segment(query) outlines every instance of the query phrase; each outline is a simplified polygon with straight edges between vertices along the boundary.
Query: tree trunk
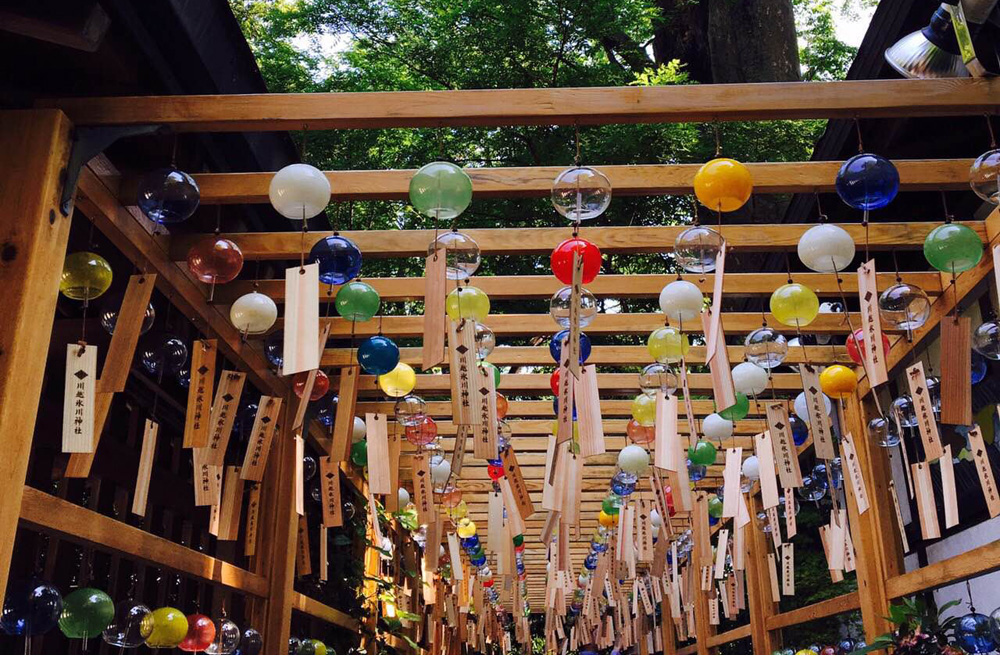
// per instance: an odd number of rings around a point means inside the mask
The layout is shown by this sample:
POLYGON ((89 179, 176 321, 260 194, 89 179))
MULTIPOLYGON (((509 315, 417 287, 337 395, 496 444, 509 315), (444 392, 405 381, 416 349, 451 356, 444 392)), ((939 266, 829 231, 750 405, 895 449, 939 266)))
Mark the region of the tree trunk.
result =
POLYGON ((658 65, 676 58, 685 64, 693 80, 704 83, 720 83, 794 81, 800 80, 798 48, 791 0, 657 0, 664 17, 663 25, 655 31, 653 50, 658 65))

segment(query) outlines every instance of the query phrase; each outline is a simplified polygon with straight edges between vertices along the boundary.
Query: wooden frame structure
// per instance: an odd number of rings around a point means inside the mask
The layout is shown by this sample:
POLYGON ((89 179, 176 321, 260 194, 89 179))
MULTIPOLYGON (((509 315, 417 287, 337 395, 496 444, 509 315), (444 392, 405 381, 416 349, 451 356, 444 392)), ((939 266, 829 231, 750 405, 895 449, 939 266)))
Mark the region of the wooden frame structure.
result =
MULTIPOLYGON (((265 478, 262 501, 267 539, 252 571, 243 570, 22 486, 41 384, 40 370, 29 365, 45 358, 45 347, 30 337, 51 322, 69 225, 57 208, 61 175, 70 151, 72 126, 164 125, 178 132, 319 129, 714 121, 808 118, 972 115, 996 112, 1000 80, 979 78, 963 80, 879 81, 603 89, 554 89, 286 95, 66 99, 44 103, 54 109, 2 113, 0 147, 19 158, 0 157, 0 201, 13 210, 0 219, 3 264, 0 281, 18 310, 0 320, 0 442, 12 457, 3 460, 4 505, 0 515, 0 584, 5 584, 17 523, 102 549, 159 564, 264 601, 255 607, 268 652, 284 651, 292 609, 354 631, 359 622, 294 591, 295 495, 292 489, 295 453, 290 435, 280 435, 265 478)), ((847 496, 859 566, 857 592, 783 614, 769 601, 765 539, 754 523, 748 540, 750 624, 719 635, 701 631, 691 649, 703 654, 729 641, 751 636, 755 652, 769 652, 779 646, 781 627, 860 608, 869 640, 887 629, 884 617, 891 599, 1000 568, 1000 548, 991 545, 905 574, 884 459, 866 440, 859 440, 859 459, 869 487, 871 509, 860 515, 852 495, 847 496)), ((248 288, 245 281, 220 290, 214 303, 178 263, 197 236, 156 235, 129 200, 135 181, 121 176, 105 158, 96 158, 81 172, 75 205, 124 255, 156 274, 156 285, 266 393, 288 398, 289 384, 271 371, 257 344, 244 342, 228 321, 225 306, 248 288)), ((931 320, 912 344, 895 334, 889 362, 894 370, 958 303, 984 286, 992 265, 987 261, 959 277, 957 285, 934 272, 905 273, 936 299, 931 320)), ((510 404, 519 455, 532 497, 538 496, 552 414, 549 401, 525 400, 510 404)), ((616 194, 689 194, 696 165, 597 166, 610 176, 616 194)), ((839 162, 750 164, 758 193, 830 191, 839 162)), ((476 198, 546 195, 556 167, 472 170, 476 198)), ((328 171, 336 200, 404 199, 410 171, 328 171)), ((204 205, 264 202, 270 173, 206 173, 197 176, 204 205)), ((493 254, 542 254, 570 235, 571 228, 553 226, 512 235, 501 229, 469 230, 486 256, 493 254)), ((611 253, 660 253, 670 251, 679 227, 647 227, 622 230, 585 227, 584 236, 611 253)), ((898 161, 902 190, 965 189, 969 160, 898 161)), ((873 250, 919 250, 930 224, 899 221, 843 227, 873 250)), ((345 231, 368 257, 408 257, 425 254, 430 231, 345 231)), ((750 230, 723 225, 728 245, 742 252, 792 250, 807 226, 767 225, 750 230)), ((610 450, 621 448, 629 406, 621 395, 636 388, 633 375, 607 373, 598 377, 610 450)), ((301 248, 301 232, 229 234, 249 259, 296 260, 301 248)), ((545 298, 557 285, 550 277, 477 277, 474 283, 498 299, 545 298)), ((583 530, 591 529, 614 466, 613 453, 588 461, 583 487, 583 530)), ((598 296, 654 298, 671 275, 600 277, 592 289, 598 296)), ((663 323, 659 314, 601 315, 587 331, 596 334, 644 334, 663 323)), ((501 336, 541 335, 554 330, 548 316, 494 314, 487 323, 501 336)), ((786 277, 781 274, 729 273, 724 293, 750 297, 766 295, 786 277)), ((597 346, 591 360, 603 366, 633 366, 647 362, 642 346, 597 346)), ((534 366, 548 363, 545 347, 498 347, 492 359, 497 365, 534 366)), ((548 374, 506 374, 499 389, 531 398, 548 389, 548 374)), ((387 278, 370 281, 386 300, 421 299, 420 279, 387 278)), ((857 397, 843 408, 841 424, 864 437, 870 392, 864 381, 857 397)), ((475 508, 490 487, 485 468, 473 462, 462 475, 468 502, 475 508)), ((381 329, 389 336, 414 337, 422 334, 422 317, 386 316, 381 329)), ((818 346, 798 350, 789 361, 849 362, 843 348, 818 346)), ((754 402, 748 419, 739 423, 737 443, 749 448, 751 435, 763 429, 763 408, 754 402)), ((725 313, 725 327, 732 335, 759 327, 760 313, 725 313)), ((795 274, 822 296, 836 298, 841 294, 832 275, 795 274)), ((449 403, 430 402, 429 413, 440 419, 444 450, 454 445, 449 403)), ((373 399, 374 382, 362 376, 359 412, 389 412, 387 403, 373 399)), ((449 391, 448 374, 418 376, 417 390, 440 397, 449 391)), ((351 327, 338 318, 331 320, 331 340, 375 330, 375 324, 351 327)), ((334 346, 323 353, 323 367, 345 367, 352 359, 350 349, 334 346)), ((969 223, 990 245, 997 239, 1000 216, 996 211, 984 222, 969 223)), ((843 317, 829 316, 808 327, 814 333, 847 334, 843 317)), ((782 393, 800 388, 796 374, 776 374, 773 387, 782 393)), ((527 571, 540 575, 545 563, 537 544, 526 558, 527 571)), ((260 281, 260 289, 281 302, 281 281, 260 281)), ((691 375, 692 390, 711 389, 707 374, 691 375)), ((404 448, 400 481, 409 480, 410 446, 404 448)), ((670 622, 663 623, 665 650, 676 648, 670 622)), ((717 485, 721 468, 716 464, 702 486, 717 485)), ((714 277, 688 277, 709 293, 714 277)), ((327 453, 330 440, 311 431, 314 444, 327 453)), ((713 411, 711 402, 694 403, 699 418, 713 411)), ((404 362, 419 362, 418 349, 403 349, 404 362)), ((345 462, 340 468, 363 489, 364 483, 345 462)), ((541 521, 530 519, 526 534, 537 538, 541 521)), ((577 563, 587 549, 580 541, 570 551, 577 563)), ((705 351, 695 348, 689 362, 704 363, 705 351)), ((469 516, 485 527, 486 513, 475 509, 469 516)), ((730 360, 740 361, 742 348, 729 346, 730 360)), ((857 293, 848 279, 844 292, 857 293)))

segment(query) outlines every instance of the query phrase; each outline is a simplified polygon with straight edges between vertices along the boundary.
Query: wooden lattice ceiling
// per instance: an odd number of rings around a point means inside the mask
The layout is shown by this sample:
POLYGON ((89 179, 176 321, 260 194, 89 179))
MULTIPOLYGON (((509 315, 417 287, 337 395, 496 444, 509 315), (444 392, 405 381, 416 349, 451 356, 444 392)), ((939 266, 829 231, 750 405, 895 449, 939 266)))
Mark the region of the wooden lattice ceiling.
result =
MULTIPOLYGON (((708 121, 804 118, 971 115, 995 111, 1000 85, 997 80, 967 80, 854 82, 617 89, 582 89, 192 97, 178 98, 80 99, 52 101, 81 125, 163 124, 180 131, 382 128, 436 126, 708 121)), ((584 473, 581 537, 571 547, 577 565, 584 554, 624 436, 631 398, 637 391, 637 375, 611 373, 617 367, 632 367, 650 362, 644 346, 596 345, 590 361, 602 366, 599 382, 609 453, 588 460, 584 473)), ((509 411, 517 453, 536 505, 540 500, 547 436, 551 431, 553 414, 547 373, 504 374, 498 390, 515 398, 509 411)), ((500 343, 489 360, 499 366, 552 366, 547 347, 502 347, 505 336, 550 336, 557 328, 547 313, 491 315, 487 321, 500 343)), ((226 323, 225 305, 250 289, 246 280, 219 289, 215 302, 221 312, 201 311, 202 286, 178 279, 167 284, 184 287, 186 300, 264 387, 285 385, 267 371, 263 357, 249 353, 226 323)), ((602 166, 591 163, 610 177, 616 195, 689 194, 697 165, 602 166)), ((838 162, 751 163, 756 194, 831 191, 838 162)), ((559 167, 471 170, 475 197, 546 196, 559 167)), ((568 226, 548 228, 468 230, 487 259, 492 255, 545 254, 572 232, 568 226)), ((580 234, 608 253, 668 253, 681 227, 584 227, 580 234)), ((335 200, 405 199, 411 171, 329 171, 335 200)), ((891 208, 883 214, 895 222, 843 225, 859 244, 877 252, 919 249, 932 225, 891 216, 891 208)), ((902 191, 967 189, 969 159, 898 161, 902 191)), ((198 174, 203 204, 266 203, 270 173, 198 174)), ((742 254, 793 250, 807 226, 771 224, 721 227, 730 249, 742 254)), ((425 255, 433 230, 345 231, 368 258, 406 258, 425 255)), ((302 242, 301 232, 229 234, 249 260, 298 260, 302 242)), ((561 286, 552 276, 475 277, 472 282, 496 299, 515 300, 545 299, 561 286)), ((587 287, 599 297, 655 298, 673 273, 636 276, 605 275, 587 287)), ((456 428, 451 422, 448 374, 421 374, 415 391, 430 399, 429 411, 438 421, 444 451, 452 450, 456 428)), ((590 336, 633 335, 642 338, 664 322, 660 313, 600 314, 586 330, 590 336)), ((724 289, 725 298, 766 297, 788 277, 782 272, 727 271, 724 289)), ((471 449, 461 483, 473 519, 486 531, 485 493, 492 488, 484 464, 471 458, 471 449)), ((544 520, 541 513, 528 520, 527 551, 531 604, 540 603, 544 549, 536 540, 544 520)), ((741 337, 762 324, 759 312, 728 312, 723 315, 733 364, 742 360, 741 337)), ((365 279, 389 302, 422 299, 423 286, 420 278, 365 279)), ((849 363, 842 346, 815 346, 790 350, 788 365, 804 361, 849 363)), ((182 261, 199 234, 157 238, 159 264, 182 261)), ((422 316, 385 316, 381 330, 390 337, 411 338, 422 335, 422 316)), ((108 195, 82 199, 84 204, 131 203, 134 180, 104 178, 108 195)), ((754 401, 747 419, 738 422, 735 443, 748 449, 751 435, 763 430, 763 408, 754 401)), ((835 275, 795 274, 795 278, 829 300, 841 298, 835 275)), ((359 412, 391 412, 391 403, 379 400, 372 377, 361 377, 359 412)), ((936 272, 904 272, 903 276, 937 299, 950 284, 936 272)), ((330 340, 369 335, 379 329, 379 320, 355 325, 333 318, 330 340)), ((847 335, 848 324, 843 315, 822 315, 807 328, 809 333, 847 335)), ((802 388, 798 375, 786 368, 772 377, 776 396, 790 399, 802 388)), ((351 362, 351 351, 340 345, 324 350, 322 366, 335 369, 351 362)), ((693 394, 707 396, 712 386, 705 373, 690 376, 693 394)), ((281 303, 284 281, 263 280, 259 289, 281 303)), ((407 444, 401 464, 401 481, 408 481, 411 449, 407 444)), ((710 295, 714 276, 688 276, 710 295)), ((699 418, 715 410, 709 398, 694 403, 699 418)), ((718 486, 720 467, 717 463, 700 486, 718 486)), ((850 297, 857 293, 855 277, 845 276, 842 291, 850 297)), ((418 364, 419 349, 403 348, 403 362, 418 364)), ((314 427, 313 440, 321 449, 328 443, 323 431, 314 427)), ((693 348, 690 363, 704 364, 704 349, 693 348)), ((880 289, 894 281, 894 275, 882 274, 880 289)), ((849 326, 860 326, 860 317, 853 313, 849 326)), ((985 238, 982 222, 970 224, 985 238)), ((683 328, 701 334, 700 325, 683 328)), ((895 334, 896 351, 905 348, 895 334)), ((311 241, 330 233, 313 232, 311 241)))

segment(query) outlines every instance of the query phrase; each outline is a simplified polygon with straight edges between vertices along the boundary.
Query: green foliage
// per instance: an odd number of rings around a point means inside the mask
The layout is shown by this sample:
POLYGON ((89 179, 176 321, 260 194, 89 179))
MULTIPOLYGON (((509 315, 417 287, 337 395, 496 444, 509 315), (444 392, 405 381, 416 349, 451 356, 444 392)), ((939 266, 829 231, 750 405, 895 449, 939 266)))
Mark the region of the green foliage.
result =
POLYGON ((946 610, 959 604, 962 600, 955 600, 948 602, 935 611, 929 607, 923 597, 916 596, 902 599, 901 603, 890 605, 890 613, 887 619, 897 626, 896 630, 878 637, 863 651, 864 653, 891 648, 894 654, 961 654, 963 651, 955 645, 955 632, 960 616, 954 616, 942 622, 941 617, 946 610))
MULTIPOLYGON (((803 69, 802 79, 811 81, 844 79, 848 69, 857 52, 856 48, 846 45, 837 38, 833 13, 835 6, 832 0, 793 0, 796 16, 800 41, 800 63, 803 69)), ((871 0, 860 0, 857 5, 851 0, 845 0, 838 10, 852 18, 856 18, 859 5, 871 4, 871 0)))

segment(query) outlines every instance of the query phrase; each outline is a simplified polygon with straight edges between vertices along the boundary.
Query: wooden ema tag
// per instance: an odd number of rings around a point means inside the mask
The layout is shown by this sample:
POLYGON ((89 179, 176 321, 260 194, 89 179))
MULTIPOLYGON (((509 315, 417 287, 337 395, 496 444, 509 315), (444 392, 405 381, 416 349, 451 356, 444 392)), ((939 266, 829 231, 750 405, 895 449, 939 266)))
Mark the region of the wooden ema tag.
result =
POLYGON ((343 513, 341 501, 340 474, 339 463, 331 456, 319 458, 321 482, 321 490, 322 496, 321 500, 323 520, 322 524, 327 527, 339 527, 343 525, 343 513))
POLYGON ((119 312, 115 330, 110 342, 100 377, 96 382, 96 400, 92 446, 87 452, 71 453, 64 473, 66 478, 84 478, 89 476, 95 454, 110 408, 114 393, 124 391, 141 331, 142 324, 156 280, 156 274, 137 274, 130 277, 119 312))
MULTIPOLYGON (((736 398, 731 369, 728 357, 723 329, 720 325, 717 329, 718 336, 714 352, 710 353, 706 352, 706 357, 709 363, 714 399, 718 408, 726 409, 736 404, 736 398)), ((707 335, 711 330, 712 319, 707 313, 702 313, 703 329, 707 335)), ((721 317, 713 319, 714 321, 721 324, 721 317)))
POLYGON ((244 537, 244 556, 249 557, 256 555, 256 540, 260 519, 260 487, 256 484, 251 484, 247 503, 246 526, 244 537))
POLYGON ((328 555, 328 541, 329 533, 326 527, 321 525, 319 529, 319 576, 318 578, 320 582, 326 582, 328 579, 329 556, 328 555))
POLYGON ((205 464, 216 466, 224 465, 225 454, 232 432, 232 427, 235 420, 238 405, 245 382, 246 375, 241 372, 223 370, 216 390, 209 422, 210 429, 207 450, 202 457, 205 464))
MULTIPOLYGON (((291 428, 293 430, 298 429, 303 426, 306 412, 308 408, 319 369, 311 369, 308 372, 301 394, 298 395, 299 399, 291 428)), ((326 321, 320 329, 318 342, 319 348, 319 353, 323 353, 331 328, 331 323, 326 321)))
POLYGON ((943 449, 943 455, 939 461, 943 498, 943 504, 946 528, 951 528, 959 523, 959 516, 953 459, 950 445, 945 445, 943 449))
POLYGON ((467 443, 470 433, 468 425, 456 425, 456 436, 451 461, 450 459, 452 477, 457 481, 461 477, 464 460, 467 448, 467 443))
POLYGON ((212 398, 217 350, 217 340, 196 340, 192 346, 189 386, 183 440, 183 448, 203 448, 208 446, 211 410, 210 403, 212 398))
POLYGON ((651 563, 650 572, 653 577, 659 578, 664 576, 666 569, 666 563, 668 550, 670 544, 666 538, 663 527, 661 527, 657 541, 653 547, 653 555, 651 563))
POLYGON ((132 504, 132 513, 139 516, 145 516, 147 501, 154 459, 157 445, 158 425, 154 420, 146 419, 145 424, 134 497, 132 504))
POLYGON ((582 294, 583 259, 579 250, 573 249, 573 262, 570 305, 569 322, 568 348, 563 352, 567 354, 567 368, 574 378, 580 379, 580 306, 582 294))
POLYGON ((765 405, 766 414, 771 437, 777 471, 782 486, 786 490, 802 486, 802 477, 798 461, 797 451, 792 438, 787 410, 782 402, 770 402, 765 405))
POLYGON ((710 541, 710 532, 708 523, 707 500, 707 494, 703 491, 699 490, 694 493, 694 502, 691 516, 692 530, 692 537, 694 541, 694 548, 698 558, 695 562, 701 565, 711 563, 712 553, 710 541))
POLYGON ((829 552, 829 563, 830 569, 840 571, 845 568, 846 546, 847 545, 846 536, 848 530, 847 523, 846 513, 842 511, 831 510, 830 515, 830 522, 828 526, 829 552))
POLYGON ((767 555, 767 561, 771 590, 771 598, 773 602, 780 602, 781 598, 781 591, 779 583, 776 561, 775 554, 769 552, 767 555))
POLYGON ((433 492, 430 469, 427 453, 416 453, 412 458, 413 483, 414 487, 414 500, 417 511, 419 525, 434 522, 436 515, 433 500, 433 492))
POLYGON ((384 508, 387 513, 394 513, 399 511, 398 498, 398 492, 400 487, 399 476, 399 464, 402 446, 402 438, 400 434, 400 429, 397 423, 393 423, 391 430, 388 435, 389 465, 390 480, 389 491, 384 500, 384 508))
POLYGON ((729 529, 723 528, 718 531, 715 566, 714 567, 714 579, 723 579, 725 576, 725 571, 726 559, 728 551, 729 529))
POLYGON ((551 542, 553 535, 558 527, 560 515, 558 511, 549 511, 546 516, 546 518, 539 535, 539 542, 544 546, 549 546, 551 542))
POLYGON ((988 454, 986 450, 980 427, 976 424, 971 428, 968 435, 970 446, 990 517, 993 518, 1000 514, 1000 500, 988 454))
MULTIPOLYGON (((904 444, 899 444, 898 448, 902 456, 904 467, 904 479, 906 480, 908 487, 910 499, 913 499, 914 495, 912 480, 909 475, 910 464, 906 448, 904 444)), ((897 435, 901 436, 905 436, 900 420, 899 414, 895 413, 889 413, 892 417, 897 430, 897 435)))
POLYGON ((739 497, 739 506, 736 518, 736 526, 739 528, 743 528, 751 522, 751 519, 745 496, 741 494, 739 497))
POLYGON ((208 452, 207 448, 197 448, 192 451, 194 493, 194 506, 210 506, 221 496, 221 490, 222 466, 217 466, 206 463, 205 458, 208 452))
POLYGON ((236 541, 238 537, 242 506, 244 483, 240 476, 240 469, 235 466, 226 466, 225 471, 219 515, 220 519, 218 539, 226 541, 236 541))
POLYGON ((62 452, 88 453, 95 451, 95 402, 97 346, 73 343, 67 345, 63 414, 62 452))
POLYGON ((477 352, 475 340, 475 322, 460 320, 459 322, 449 321, 450 369, 450 376, 452 391, 453 421, 458 425, 472 425, 478 421, 477 415, 481 406, 480 394, 479 368, 477 364, 477 352))
POLYGON ((906 376, 913 403, 919 431, 922 441, 925 456, 924 460, 928 462, 939 459, 942 455, 942 447, 935 414, 933 410, 922 363, 918 362, 906 369, 906 376))
POLYGON ((969 356, 971 349, 971 319, 967 317, 945 317, 940 323, 941 365, 940 388, 941 395, 940 406, 940 423, 967 426, 972 424, 971 360, 969 356))
POLYGON ((994 288, 998 296, 998 302, 1000 302, 1000 244, 995 244, 992 248, 992 252, 995 280, 995 287, 994 288))
POLYGON ((757 457, 759 466, 759 481, 763 507, 770 508, 779 505, 779 496, 773 448, 770 433, 765 432, 754 436, 755 453, 757 457))
POLYGON ((720 623, 719 600, 717 596, 713 596, 708 599, 709 617, 709 625, 717 625, 720 623))
POLYGON ((312 574, 311 559, 309 542, 307 521, 305 516, 299 516, 297 530, 296 568, 296 572, 299 577, 304 577, 312 574))
MULTIPOLYGON (((380 546, 382 545, 384 538, 379 521, 377 505, 371 488, 369 487, 367 494, 368 519, 371 526, 375 545, 380 546)), ((441 543, 440 529, 438 529, 437 546, 441 543)))
POLYGON ((262 395, 245 456, 241 471, 241 476, 244 480, 255 481, 262 480, 270 448, 282 404, 281 398, 262 395))
MULTIPOLYGON (((726 250, 727 242, 723 241, 716 259, 716 264, 713 285, 713 294, 711 306, 707 312, 709 316, 708 328, 706 332, 706 356, 710 362, 717 350, 720 335, 721 313, 721 304, 723 293, 726 250)), ((727 405, 720 408, 727 408, 727 405)))
MULTIPOLYGON (((559 443, 571 441, 573 432, 573 416, 572 412, 574 403, 576 378, 571 374, 568 366, 569 360, 568 356, 564 356, 563 361, 558 365, 559 376, 557 416, 557 438, 559 443)), ((568 354, 568 339, 563 339, 561 354, 568 354)))
MULTIPOLYGON (((219 497, 215 500, 209 508, 210 509, 209 524, 208 530, 211 535, 217 537, 219 532, 220 517, 221 489, 221 483, 219 489, 219 497)), ((222 469, 219 468, 220 474, 222 469)), ((221 473, 219 476, 221 481, 221 473)))
POLYGON ((865 370, 871 389, 888 381, 887 358, 884 347, 879 309, 877 303, 878 299, 877 278, 875 264, 873 259, 862 264, 858 271, 858 288, 863 334, 865 370))
POLYGON ((549 436, 547 447, 542 496, 542 508, 549 511, 560 511, 562 507, 563 490, 556 486, 556 482, 560 475, 559 470, 563 467, 561 461, 569 457, 570 443, 557 443, 556 436, 549 436))
POLYGON ((768 521, 768 523, 771 527, 771 536, 776 553, 779 549, 783 541, 781 537, 779 518, 776 507, 772 507, 765 511, 768 521))
MULTIPOLYGON (((685 359, 682 356, 679 370, 681 387, 684 397, 685 416, 688 424, 689 442, 689 447, 694 447, 698 441, 697 429, 690 390, 687 375, 687 368, 685 359)), ((686 462, 682 459, 682 463, 686 462)))
POLYGON ((446 249, 440 245, 432 254, 427 256, 425 262, 422 367, 425 371, 443 362, 445 358, 444 339, 445 334, 446 304, 446 249))
POLYGON ((285 283, 283 359, 281 373, 285 376, 317 369, 320 365, 320 352, 318 348, 319 330, 319 266, 317 262, 309 265, 286 268, 285 283))
POLYGON ((304 490, 305 486, 304 467, 303 460, 305 455, 304 450, 304 439, 300 433, 296 433, 293 438, 295 457, 294 485, 295 495, 295 507, 297 515, 303 515, 305 512, 304 490))
POLYGON ((794 557, 794 543, 784 543, 781 550, 782 558, 782 591, 785 596, 795 596, 794 557))
POLYGON ((606 453, 605 438, 600 403, 596 365, 583 365, 581 376, 575 385, 575 400, 578 416, 580 457, 586 458, 606 453))
POLYGON ((711 564, 707 565, 702 565, 700 568, 700 576, 699 580, 700 584, 700 591, 706 592, 711 590, 713 578, 713 568, 711 564))
POLYGON ((512 528, 514 535, 523 535, 526 530, 525 523, 518 510, 518 504, 509 481, 506 477, 501 477, 499 483, 504 501, 504 506, 506 510, 508 522, 512 528))
POLYGON ((836 458, 831 430, 830 418, 826 411, 826 404, 823 397, 817 368, 809 363, 800 365, 800 372, 808 410, 810 435, 812 436, 816 457, 825 460, 831 460, 836 458))
POLYGON ((500 454, 504 469, 505 477, 509 483, 520 517, 525 521, 534 514, 535 510, 522 473, 512 446, 508 445, 500 454))
MULTIPOLYGON (((688 470, 685 464, 684 468, 680 466, 676 472, 667 471, 672 491, 680 491, 679 495, 673 498, 676 511, 691 511, 693 502, 688 470)), ((683 451, 683 447, 678 442, 678 449, 683 451)), ((680 463, 686 463, 686 461, 681 460, 680 463)))
POLYGON ((664 488, 660 475, 655 467, 650 470, 649 482, 653 495, 653 500, 654 506, 664 524, 661 525, 665 533, 668 529, 670 516, 664 488))
POLYGON ((727 448, 723 475, 724 479, 723 507, 722 518, 734 518, 738 514, 740 494, 740 475, 742 464, 742 448, 727 448))
POLYGON ((335 461, 348 461, 351 446, 359 385, 360 365, 351 365, 342 368, 340 371, 338 391, 338 402, 335 416, 330 454, 335 461))
POLYGON ((940 531, 929 464, 924 462, 919 462, 911 465, 911 471, 915 490, 915 494, 920 522, 923 540, 940 538, 940 531))
POLYGON ((795 513, 795 507, 794 490, 790 488, 784 488, 784 494, 785 521, 786 529, 786 536, 789 540, 797 534, 797 525, 795 513))
POLYGON ((448 547, 452 569, 453 579, 457 581, 464 581, 464 573, 461 560, 462 554, 460 547, 458 538, 455 533, 448 533, 447 536, 448 547))
POLYGON ((848 476, 857 506, 859 515, 865 513, 870 505, 868 498, 866 486, 854 444, 852 434, 848 432, 842 437, 841 446, 843 469, 847 471, 848 476))
POLYGON ((369 486, 374 494, 383 495, 389 495, 397 492, 391 487, 390 458, 386 414, 368 413, 366 417, 368 456, 368 474, 369 486))
POLYGON ((666 396, 662 389, 657 391, 656 396, 655 440, 654 451, 654 466, 666 470, 677 471, 681 465, 680 459, 682 450, 678 449, 680 441, 677 424, 678 414, 678 400, 674 395, 666 396))
POLYGON ((638 560, 641 562, 651 562, 653 558, 653 534, 651 522, 651 517, 652 505, 650 501, 645 499, 640 499, 638 505, 638 511, 636 527, 638 546, 638 560))
POLYGON ((479 385, 478 396, 473 396, 478 403, 477 410, 477 420, 472 424, 474 453, 476 458, 489 459, 496 459, 498 452, 497 442, 498 438, 498 422, 496 404, 496 394, 495 381, 491 373, 477 365, 479 385))
POLYGON ((909 547, 905 527, 903 521, 896 490, 894 482, 890 480, 889 485, 889 490, 893 504, 894 514, 897 522, 897 526, 900 534, 904 554, 909 552, 909 547))
POLYGON ((733 532, 733 568, 737 571, 741 571, 745 570, 746 545, 745 541, 746 533, 746 527, 737 525, 733 532))

